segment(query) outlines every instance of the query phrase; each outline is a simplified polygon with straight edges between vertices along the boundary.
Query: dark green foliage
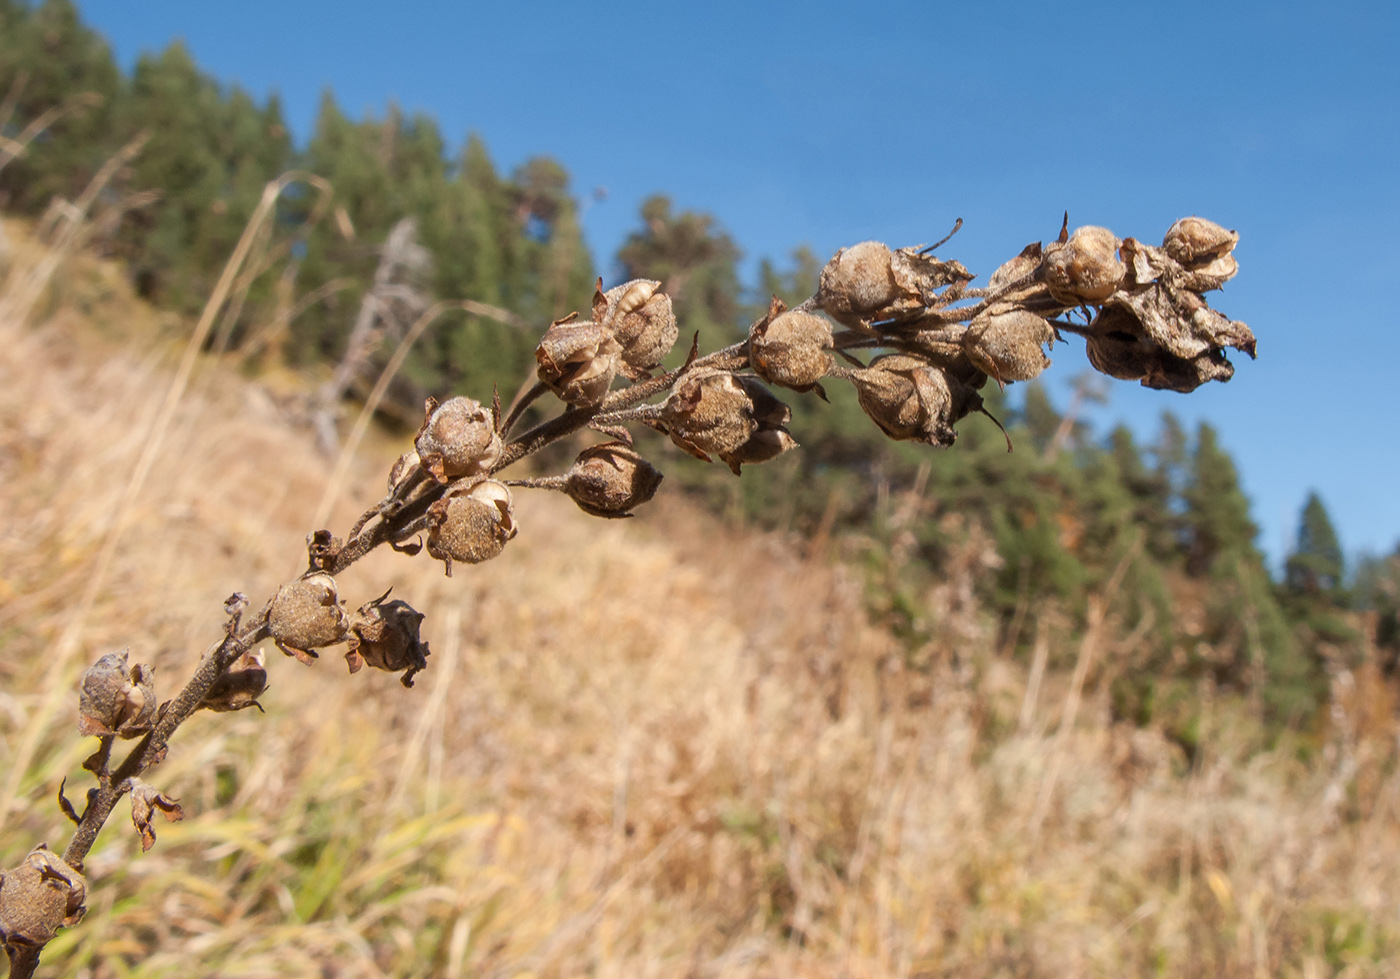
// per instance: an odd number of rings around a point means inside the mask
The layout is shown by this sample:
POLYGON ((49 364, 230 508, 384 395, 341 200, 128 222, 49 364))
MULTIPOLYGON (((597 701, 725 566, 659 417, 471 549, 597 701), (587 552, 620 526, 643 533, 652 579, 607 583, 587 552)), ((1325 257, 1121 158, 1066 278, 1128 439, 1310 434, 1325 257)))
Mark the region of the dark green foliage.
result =
POLYGON ((1311 492, 1306 502, 1300 518, 1296 548, 1288 558, 1285 575, 1285 584, 1293 592, 1341 601, 1344 576, 1344 559, 1336 533, 1325 506, 1316 492, 1311 492))

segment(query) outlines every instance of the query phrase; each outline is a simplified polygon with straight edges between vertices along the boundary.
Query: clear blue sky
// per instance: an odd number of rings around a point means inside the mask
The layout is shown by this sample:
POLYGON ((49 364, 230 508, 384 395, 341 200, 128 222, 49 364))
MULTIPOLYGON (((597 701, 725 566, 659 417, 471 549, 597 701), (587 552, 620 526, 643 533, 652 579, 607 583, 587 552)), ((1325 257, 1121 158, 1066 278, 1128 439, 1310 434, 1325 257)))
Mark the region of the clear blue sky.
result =
MULTIPOLYGON (((1389 549, 1400 537, 1400 327, 1392 300, 1400 290, 1400 4, 1390 2, 958 3, 591 3, 361 2, 205 4, 178 0, 79 0, 86 19, 108 36, 122 65, 181 37, 205 69, 260 96, 277 91, 298 138, 308 135, 322 91, 330 87, 347 111, 381 113, 388 102, 433 114, 455 146, 468 131, 479 131, 503 171, 541 153, 563 161, 581 195, 600 185, 610 193, 583 218, 596 261, 605 270, 647 194, 664 190, 681 207, 712 212, 753 260, 807 243, 821 255, 872 236, 896 245, 938 240, 958 216, 967 222, 948 252, 984 276, 1029 241, 1053 237, 1062 214, 1154 242, 1177 217, 1196 212, 1240 231, 1241 274, 1211 301, 1259 336, 1259 362, 1238 356, 1235 380, 1184 396, 1115 383, 1110 404, 1091 416, 1100 429, 1122 418, 1149 438, 1163 409, 1214 423, 1240 465, 1265 548, 1276 558, 1288 548, 1308 489, 1322 493, 1349 552, 1389 549)), ((1076 342, 1047 377, 1069 378, 1086 363, 1076 342)))

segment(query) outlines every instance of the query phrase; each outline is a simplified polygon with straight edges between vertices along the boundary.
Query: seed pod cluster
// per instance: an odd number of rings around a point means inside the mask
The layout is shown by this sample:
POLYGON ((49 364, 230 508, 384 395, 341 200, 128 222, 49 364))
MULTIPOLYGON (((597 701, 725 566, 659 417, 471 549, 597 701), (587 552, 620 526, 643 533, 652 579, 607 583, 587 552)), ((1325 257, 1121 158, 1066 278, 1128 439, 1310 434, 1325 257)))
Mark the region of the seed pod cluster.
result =
MULTIPOLYGON (((465 397, 454 397, 439 405, 433 398, 426 399, 424 421, 415 438, 416 461, 429 471, 439 483, 487 472, 498 459, 502 450, 502 441, 496 429, 496 418, 476 400, 465 397)), ((405 456, 396 465, 390 476, 390 491, 412 475, 413 460, 405 456)))
POLYGON ((431 556, 444 562, 446 574, 451 577, 453 561, 474 564, 496 557, 517 533, 510 490, 504 484, 493 480, 483 480, 468 488, 453 492, 432 504, 428 512, 428 529, 427 550, 431 556))
POLYGON ((129 648, 104 655, 85 672, 80 689, 79 732, 85 736, 114 736, 129 739, 148 733, 154 722, 157 705, 153 668, 146 664, 128 665, 129 648))
POLYGON ((755 377, 716 370, 699 371, 682 381, 663 405, 657 426, 685 451, 708 462, 716 455, 738 475, 742 464, 768 461, 798 445, 785 428, 792 412, 755 377))
POLYGON ((834 344, 830 324, 820 316, 800 309, 788 310, 782 301, 773 296, 767 315, 751 327, 749 342, 749 361, 755 372, 768 383, 802 392, 819 389, 819 383, 832 366, 830 351, 834 344))
POLYGON ((364 665, 390 672, 404 671, 400 681, 407 687, 413 686, 413 676, 427 667, 426 659, 430 652, 428 644, 420 639, 420 626, 425 616, 401 600, 385 601, 387 594, 362 606, 350 618, 347 659, 350 674, 356 673, 364 665))
POLYGON ((584 449, 564 477, 562 489, 580 508, 591 515, 608 518, 625 517, 638 506, 652 499, 663 478, 662 474, 648 462, 631 446, 619 440, 584 449))
POLYGON ((53 939, 59 928, 76 924, 85 914, 86 883, 84 875, 42 844, 30 852, 20 867, 0 873, 0 941, 9 949, 43 946, 53 939))
POLYGON ((280 586, 269 608, 268 629, 277 646, 285 653, 309 665, 316 657, 316 649, 337 644, 346 638, 347 616, 338 595, 336 581, 328 574, 317 571, 280 586))

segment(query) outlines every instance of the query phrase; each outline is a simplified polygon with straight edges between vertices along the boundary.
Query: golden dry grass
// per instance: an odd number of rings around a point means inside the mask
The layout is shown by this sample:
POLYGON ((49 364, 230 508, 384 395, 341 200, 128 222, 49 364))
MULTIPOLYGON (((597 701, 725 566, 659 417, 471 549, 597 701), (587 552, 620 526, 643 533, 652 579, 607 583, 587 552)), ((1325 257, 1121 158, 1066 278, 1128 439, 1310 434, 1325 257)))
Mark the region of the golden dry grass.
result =
MULTIPOLYGON (((197 715, 148 779, 184 802, 186 821, 159 825, 157 847, 143 856, 131 825, 114 817, 88 862, 89 916, 46 950, 44 974, 59 976, 1128 976, 1385 976, 1400 967, 1400 798, 1386 688, 1365 672, 1341 677, 1330 746, 1307 762, 1290 746, 1244 759, 1232 754, 1238 715, 1221 706, 1194 766, 1156 732, 1110 724, 1099 672, 1090 671, 1074 727, 1059 731, 1078 646, 1050 627, 1052 667, 1021 728, 1025 667, 1000 658, 969 586, 989 557, 973 532, 951 579, 925 599, 937 636, 927 672, 906 668, 897 642, 864 621, 858 573, 778 538, 732 528, 669 498, 638 520, 602 523, 554 495, 520 500, 521 534, 498 560, 447 578, 425 556, 375 555, 341 578, 341 594, 356 605, 388 587, 423 611, 433 656, 413 691, 372 670, 351 677, 332 650, 311 670, 270 650, 268 714, 197 715)), ((78 799, 87 786, 78 765, 92 746, 75 735, 77 674, 100 654, 129 643, 169 697, 219 630, 221 601, 236 589, 259 601, 304 566, 303 538, 327 478, 309 435, 285 421, 266 386, 202 368, 138 500, 72 660, 47 690, 53 659, 179 353, 109 268, 85 258, 66 278, 42 328, 0 324, 0 745, 6 771, 47 703, 53 711, 0 840, 6 867, 39 841, 61 846, 68 830, 52 798, 64 774, 78 799)), ((377 499, 393 447, 366 447, 341 498, 359 505, 377 499)), ((357 508, 342 501, 331 523, 344 530, 357 508)))

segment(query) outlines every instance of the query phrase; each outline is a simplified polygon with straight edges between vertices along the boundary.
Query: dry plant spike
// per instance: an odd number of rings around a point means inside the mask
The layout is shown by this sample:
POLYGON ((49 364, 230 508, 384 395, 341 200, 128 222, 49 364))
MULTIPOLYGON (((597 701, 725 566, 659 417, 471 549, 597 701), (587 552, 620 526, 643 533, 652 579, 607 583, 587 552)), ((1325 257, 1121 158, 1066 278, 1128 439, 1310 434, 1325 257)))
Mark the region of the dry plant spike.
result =
MULTIPOLYGON (((598 280, 587 320, 572 314, 549 325, 536 348, 537 376, 502 414, 498 390, 487 407, 467 396, 428 402, 412 447, 394 460, 385 497, 365 510, 343 540, 324 528, 307 535, 307 573, 280 586, 258 612, 240 592, 226 600, 224 637, 204 655, 185 689, 158 710, 151 668, 129 663, 127 649, 103 655, 83 676, 79 731, 99 737, 99 748, 82 766, 98 780, 81 815, 59 790, 59 807, 78 827, 62 858, 38 847, 21 867, 0 876, 0 929, 18 979, 32 975, 40 945, 81 916, 86 890, 79 868, 118 801, 128 793, 144 849, 154 841, 153 814, 179 819, 180 806, 138 778, 163 757, 173 732, 196 711, 229 712, 258 706, 269 675, 259 643, 269 638, 285 653, 311 666, 319 649, 345 642, 350 673, 369 667, 399 674, 405 687, 429 663, 421 613, 385 592, 347 614, 335 577, 383 544, 411 557, 424 547, 451 577, 455 565, 490 561, 518 532, 510 486, 562 491, 590 516, 622 518, 652 499, 663 477, 633 442, 629 425, 656 429, 693 457, 724 461, 735 473, 793 450, 792 411, 767 385, 825 397, 822 380, 852 383, 861 408, 888 438, 950 447, 963 417, 985 410, 979 391, 990 377, 1000 385, 1036 378, 1050 363, 1043 350, 1063 332, 1084 335, 1092 366, 1106 374, 1180 392, 1233 375, 1226 349, 1256 353, 1253 333, 1210 307, 1203 295, 1234 275, 1236 234, 1201 218, 1184 218, 1167 231, 1160 249, 1092 225, 1070 232, 1067 215, 1056 242, 1033 242, 995 270, 985 289, 968 288, 974 277, 960 262, 933 257, 935 246, 894 248, 873 240, 839 250, 822 270, 816 294, 791 309, 775 298, 743 341, 702 356, 697 332, 680 367, 656 373, 680 335, 671 300, 656 280, 635 279, 605 291, 598 280), (613 441, 581 449, 566 473, 505 480, 499 472, 585 429, 607 433, 613 441), (565 403, 562 412, 512 437, 526 407, 548 390, 565 403), (141 737, 119 764, 110 759, 115 741, 141 737), (868 365, 853 352, 870 351, 868 365)), ((242 270, 272 203, 295 175, 273 181, 207 306, 120 504, 116 528, 104 544, 99 583, 126 516, 187 384, 194 357, 242 270)), ((423 313, 402 339, 341 451, 315 523, 322 524, 368 420, 413 343, 443 311, 472 308, 465 301, 440 303, 423 313)), ((35 746, 22 746, 17 759, 26 767, 35 746)), ((84 616, 95 593, 91 585, 83 597, 84 616)))

